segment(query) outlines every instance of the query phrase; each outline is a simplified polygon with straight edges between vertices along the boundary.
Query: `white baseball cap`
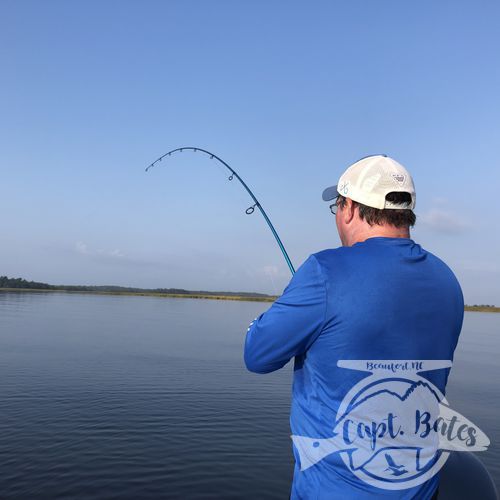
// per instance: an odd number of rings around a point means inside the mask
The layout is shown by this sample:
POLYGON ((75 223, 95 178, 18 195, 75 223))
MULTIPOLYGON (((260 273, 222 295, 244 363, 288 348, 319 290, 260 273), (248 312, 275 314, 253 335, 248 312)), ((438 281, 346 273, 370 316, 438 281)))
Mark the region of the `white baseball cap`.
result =
POLYGON ((416 195, 413 180, 410 174, 402 165, 386 155, 373 155, 363 158, 350 166, 341 176, 337 185, 326 188, 323 192, 322 197, 324 201, 330 201, 336 198, 339 194, 364 205, 379 209, 415 209, 416 195), (408 192, 411 196, 411 203, 398 204, 386 200, 386 195, 391 192, 408 192))

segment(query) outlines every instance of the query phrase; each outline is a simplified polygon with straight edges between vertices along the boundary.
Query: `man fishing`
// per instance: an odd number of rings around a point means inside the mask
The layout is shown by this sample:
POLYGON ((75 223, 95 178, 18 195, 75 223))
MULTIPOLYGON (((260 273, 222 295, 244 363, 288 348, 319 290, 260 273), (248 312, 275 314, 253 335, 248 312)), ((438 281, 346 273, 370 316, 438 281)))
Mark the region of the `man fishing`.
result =
MULTIPOLYGON (((337 184, 324 190, 323 200, 329 202, 343 246, 311 254, 297 271, 283 293, 268 310, 251 323, 246 336, 244 357, 247 368, 255 373, 267 373, 280 369, 294 357, 294 378, 290 422, 293 436, 331 437, 341 401, 353 386, 366 377, 367 373, 338 367, 338 360, 452 360, 462 325, 464 310, 463 295, 458 281, 448 266, 410 238, 410 229, 415 223, 415 188, 410 174, 401 164, 383 154, 364 158, 350 166, 342 175, 337 184)), ((339 453, 333 453, 302 471, 299 453, 294 445, 295 467, 291 495, 292 499, 369 499, 373 498, 422 499, 437 498, 438 474, 421 484, 403 489, 381 489, 362 481, 347 468, 339 453)), ((428 380, 444 393, 450 369, 441 369, 426 373, 428 380)), ((397 477, 408 471, 387 452, 386 467, 397 477)))

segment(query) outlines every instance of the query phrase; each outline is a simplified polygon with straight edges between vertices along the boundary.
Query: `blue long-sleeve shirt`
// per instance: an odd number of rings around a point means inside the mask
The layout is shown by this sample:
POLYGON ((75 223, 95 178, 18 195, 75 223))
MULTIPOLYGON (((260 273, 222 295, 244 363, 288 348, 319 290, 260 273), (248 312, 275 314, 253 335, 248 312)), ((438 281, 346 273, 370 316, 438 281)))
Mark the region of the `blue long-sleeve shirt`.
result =
MULTIPOLYGON (((375 237, 349 247, 325 250, 310 256, 297 271, 283 293, 268 310, 251 323, 246 336, 244 356, 247 369, 259 373, 268 373, 283 367, 290 359, 295 358, 290 424, 293 435, 317 437, 330 437, 340 403, 349 390, 368 374, 337 367, 337 360, 390 359, 452 360, 463 321, 464 305, 460 286, 452 271, 443 262, 410 239, 375 237)), ((364 483, 351 473, 337 454, 333 454, 306 470, 300 471, 297 449, 293 447, 296 461, 291 498, 317 499, 430 498, 438 485, 438 475, 419 486, 404 490, 383 490, 364 483)), ((429 371, 427 378, 444 393, 449 370, 429 371)))

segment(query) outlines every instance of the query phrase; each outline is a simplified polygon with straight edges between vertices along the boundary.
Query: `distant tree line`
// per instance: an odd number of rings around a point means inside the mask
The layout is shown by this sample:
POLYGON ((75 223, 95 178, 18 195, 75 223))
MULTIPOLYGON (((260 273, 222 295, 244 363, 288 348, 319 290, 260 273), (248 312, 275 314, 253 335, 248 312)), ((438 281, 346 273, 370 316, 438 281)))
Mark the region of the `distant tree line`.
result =
POLYGON ((198 291, 192 291, 183 289, 171 288, 164 288, 148 289, 132 287, 112 286, 96 286, 74 285, 49 285, 49 284, 26 280, 21 278, 9 278, 6 276, 0 276, 0 288, 31 289, 59 290, 68 291, 103 292, 118 292, 141 293, 175 294, 178 295, 212 295, 216 296, 220 295, 229 296, 254 297, 270 297, 269 295, 260 293, 244 292, 232 292, 198 291))
POLYGON ((484 308, 496 308, 496 306, 495 305, 483 304, 475 304, 471 306, 467 305, 465 306, 467 307, 484 308))
POLYGON ((6 276, 0 276, 0 288, 13 288, 36 289, 54 289, 54 287, 48 284, 31 281, 26 280, 21 278, 9 278, 6 276))

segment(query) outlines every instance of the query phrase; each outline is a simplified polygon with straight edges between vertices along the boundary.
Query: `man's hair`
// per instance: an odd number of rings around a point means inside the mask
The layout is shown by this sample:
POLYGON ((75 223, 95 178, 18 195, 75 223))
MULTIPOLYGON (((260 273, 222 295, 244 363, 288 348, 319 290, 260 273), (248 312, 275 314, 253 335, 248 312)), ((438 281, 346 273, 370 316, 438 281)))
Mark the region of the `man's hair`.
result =
MULTIPOLYGON (((353 206, 358 208, 360 218, 366 221, 370 226, 375 225, 383 225, 388 224, 399 228, 404 227, 414 227, 416 220, 416 216, 411 209, 379 209, 367 206, 352 200, 353 206)), ((412 201, 410 193, 404 192, 391 192, 386 195, 386 200, 393 203, 402 204, 406 203, 409 207, 412 201)), ((337 199, 337 206, 343 208, 346 203, 346 198, 340 194, 337 199)))

